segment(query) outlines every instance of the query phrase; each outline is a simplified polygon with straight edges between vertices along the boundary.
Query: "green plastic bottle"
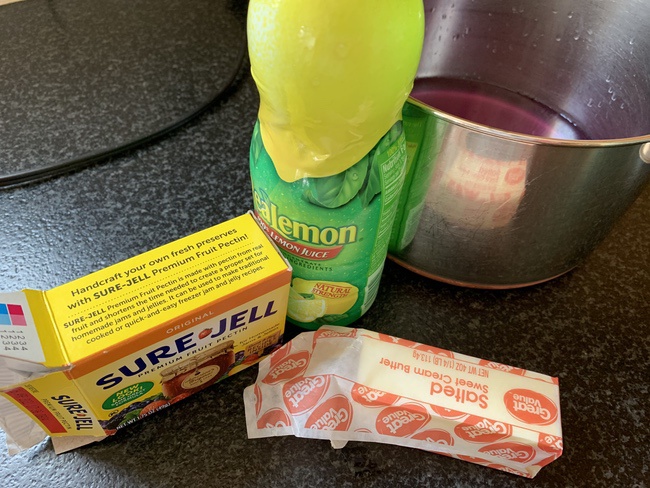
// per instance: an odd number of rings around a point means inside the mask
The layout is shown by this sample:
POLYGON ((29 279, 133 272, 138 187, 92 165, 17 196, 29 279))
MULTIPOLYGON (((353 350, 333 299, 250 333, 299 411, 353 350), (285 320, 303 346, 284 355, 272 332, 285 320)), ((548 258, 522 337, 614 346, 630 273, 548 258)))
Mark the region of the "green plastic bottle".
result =
POLYGON ((251 143, 250 165, 255 211, 265 229, 292 265, 293 274, 288 316, 290 321, 305 328, 315 329, 324 324, 349 325, 367 311, 376 297, 405 174, 406 150, 401 118, 402 108, 411 90, 421 53, 424 33, 423 6, 421 0, 250 0, 248 19, 248 33, 251 70, 260 95, 260 108, 251 143))

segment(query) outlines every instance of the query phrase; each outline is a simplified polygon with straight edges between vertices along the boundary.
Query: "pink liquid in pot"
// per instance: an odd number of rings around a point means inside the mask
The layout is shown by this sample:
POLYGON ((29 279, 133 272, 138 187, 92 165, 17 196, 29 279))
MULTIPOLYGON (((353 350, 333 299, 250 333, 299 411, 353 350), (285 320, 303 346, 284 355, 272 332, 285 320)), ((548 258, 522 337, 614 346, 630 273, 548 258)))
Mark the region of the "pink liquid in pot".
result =
POLYGON ((499 129, 543 137, 561 139, 590 139, 587 135, 565 117, 540 103, 524 96, 489 84, 457 79, 431 78, 417 78, 410 96, 430 106, 464 119, 499 129))

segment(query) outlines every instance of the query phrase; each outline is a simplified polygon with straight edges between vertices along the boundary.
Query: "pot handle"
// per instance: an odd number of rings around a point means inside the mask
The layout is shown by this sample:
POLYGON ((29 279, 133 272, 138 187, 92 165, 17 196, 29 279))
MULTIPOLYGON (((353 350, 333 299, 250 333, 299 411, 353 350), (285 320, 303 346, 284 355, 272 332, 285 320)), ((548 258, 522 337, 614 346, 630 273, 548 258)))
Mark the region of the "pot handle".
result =
POLYGON ((643 162, 647 164, 650 164, 650 143, 645 143, 641 145, 639 152, 640 157, 643 162))

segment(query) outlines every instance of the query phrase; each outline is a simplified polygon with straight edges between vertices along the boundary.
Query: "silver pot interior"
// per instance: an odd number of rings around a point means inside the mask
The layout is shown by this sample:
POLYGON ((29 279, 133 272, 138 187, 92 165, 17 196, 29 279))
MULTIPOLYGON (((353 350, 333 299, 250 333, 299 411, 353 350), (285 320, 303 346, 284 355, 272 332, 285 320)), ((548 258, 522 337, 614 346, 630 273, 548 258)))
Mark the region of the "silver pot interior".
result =
POLYGON ((528 97, 563 115, 591 139, 616 139, 636 137, 650 134, 650 14, 650 4, 645 0, 504 1, 500 0, 425 0, 426 37, 418 78, 457 78, 491 84, 528 97))

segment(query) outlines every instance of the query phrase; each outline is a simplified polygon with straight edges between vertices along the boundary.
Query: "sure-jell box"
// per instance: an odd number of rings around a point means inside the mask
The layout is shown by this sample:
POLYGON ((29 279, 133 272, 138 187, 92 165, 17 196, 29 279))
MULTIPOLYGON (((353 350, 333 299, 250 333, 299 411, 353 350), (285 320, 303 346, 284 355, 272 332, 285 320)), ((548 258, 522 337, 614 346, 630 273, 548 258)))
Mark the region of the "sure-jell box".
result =
POLYGON ((558 458, 563 453, 558 382, 556 378, 363 329, 326 326, 315 332, 301 334, 261 362, 257 382, 244 391, 248 433, 250 438, 286 435, 330 440, 335 448, 343 447, 349 440, 387 443, 421 449, 531 478, 544 466, 558 458))
POLYGON ((253 364, 279 346, 283 335, 291 274, 291 268, 249 213, 165 245, 47 291, 30 290, 0 294, 0 423, 6 432, 11 454, 51 436, 58 452, 100 439, 158 410, 169 406, 253 364))

